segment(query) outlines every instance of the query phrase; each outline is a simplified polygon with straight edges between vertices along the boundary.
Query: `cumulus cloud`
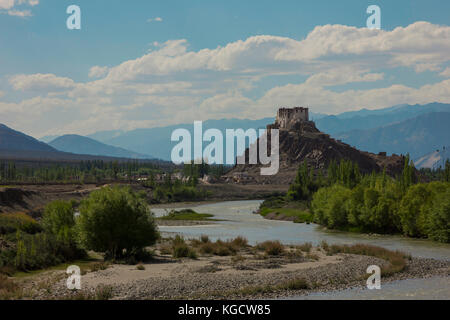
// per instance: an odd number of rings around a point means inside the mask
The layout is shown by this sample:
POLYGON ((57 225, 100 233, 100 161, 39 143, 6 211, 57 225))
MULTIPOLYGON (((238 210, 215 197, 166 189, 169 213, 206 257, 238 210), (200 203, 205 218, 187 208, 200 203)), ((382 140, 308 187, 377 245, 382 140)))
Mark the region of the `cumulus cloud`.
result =
POLYGON ((411 87, 389 74, 389 69, 408 68, 418 73, 428 71, 449 79, 450 72, 448 66, 450 47, 450 27, 431 24, 426 22, 417 22, 409 26, 396 28, 390 31, 335 25, 317 26, 303 40, 267 35, 254 36, 211 49, 191 50, 186 39, 170 40, 163 43, 155 43, 153 50, 136 59, 132 59, 111 67, 93 66, 89 71, 90 82, 76 82, 71 79, 52 74, 15 75, 8 80, 13 89, 37 96, 35 100, 28 99, 21 102, 0 104, 1 117, 15 118, 18 123, 25 123, 18 114, 28 109, 39 110, 39 103, 45 104, 46 112, 51 109, 52 117, 60 117, 57 126, 51 126, 54 132, 40 132, 41 135, 68 132, 89 133, 100 130, 115 129, 133 129, 139 127, 158 126, 211 118, 240 117, 259 118, 273 115, 279 105, 309 105, 315 112, 334 113, 363 108, 375 109, 405 103, 450 102, 450 79, 411 87), (390 83, 382 85, 386 77, 390 83))
POLYGON ((0 0, 0 14, 7 14, 11 16, 23 17, 27 17, 32 16, 31 10, 23 9, 29 6, 35 6, 39 4, 39 0, 0 0), (21 9, 16 9, 19 8, 21 9))
POLYGON ((92 78, 100 78, 106 75, 108 71, 108 67, 104 66, 104 67, 99 66, 95 66, 91 68, 89 72, 89 77, 92 78))
POLYGON ((20 74, 10 78, 9 81, 15 90, 20 90, 24 91, 28 90, 33 91, 37 91, 39 90, 49 92, 56 91, 73 88, 75 87, 75 83, 72 79, 63 77, 59 77, 53 74, 34 74, 30 75, 20 74))
POLYGON ((14 5, 14 0, 0 0, 0 9, 9 9, 13 7, 14 5))
POLYGON ((450 67, 445 68, 442 72, 439 73, 440 76, 450 78, 450 67))

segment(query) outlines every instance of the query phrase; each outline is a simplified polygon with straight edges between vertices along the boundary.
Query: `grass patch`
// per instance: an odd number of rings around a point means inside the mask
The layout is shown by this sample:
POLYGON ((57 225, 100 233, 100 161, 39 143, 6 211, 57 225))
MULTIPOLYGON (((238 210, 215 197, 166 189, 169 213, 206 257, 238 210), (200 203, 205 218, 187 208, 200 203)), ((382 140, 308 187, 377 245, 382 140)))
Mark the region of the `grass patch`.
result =
MULTIPOLYGON (((304 290, 311 289, 311 285, 303 278, 293 278, 295 279, 288 280, 276 285, 270 285, 270 284, 254 286, 246 286, 246 287, 228 292, 226 295, 234 295, 253 296, 257 295, 262 294, 272 293, 282 291, 289 291, 304 290)), ((222 293, 216 293, 219 295, 222 293)))
POLYGON ((303 209, 295 208, 285 208, 287 207, 280 208, 276 208, 262 207, 260 210, 260 214, 265 217, 266 216, 271 213, 275 214, 278 217, 292 217, 294 218, 293 222, 296 223, 309 223, 313 222, 313 214, 303 209))
POLYGON ((7 277, 7 276, 0 274, 0 300, 20 299, 22 297, 23 293, 21 288, 12 280, 7 277))
POLYGON ((211 220, 215 220, 210 218, 214 216, 212 214, 198 213, 191 209, 185 209, 178 211, 174 210, 170 211, 167 215, 157 218, 157 219, 162 220, 185 220, 194 221, 211 220))
POLYGON ((100 270, 100 267, 96 270, 97 266, 101 264, 105 264, 103 261, 96 257, 88 257, 88 258, 62 263, 57 265, 42 269, 29 271, 25 272, 26 271, 19 271, 13 274, 14 278, 24 278, 32 276, 38 275, 45 272, 50 271, 66 270, 70 265, 76 265, 80 267, 82 275, 87 272, 100 270))
POLYGON ((101 285, 96 288, 94 293, 87 293, 82 291, 78 291, 74 294, 63 298, 65 300, 109 300, 113 298, 113 287, 111 286, 105 285, 101 285))
POLYGON ((389 250, 384 248, 371 245, 364 244, 346 245, 328 245, 326 242, 322 243, 322 248, 330 255, 339 253, 343 253, 363 255, 376 257, 384 260, 389 262, 388 266, 381 267, 381 272, 383 276, 388 276, 393 274, 399 272, 403 271, 407 265, 407 261, 411 259, 411 255, 399 251, 395 251, 389 250))

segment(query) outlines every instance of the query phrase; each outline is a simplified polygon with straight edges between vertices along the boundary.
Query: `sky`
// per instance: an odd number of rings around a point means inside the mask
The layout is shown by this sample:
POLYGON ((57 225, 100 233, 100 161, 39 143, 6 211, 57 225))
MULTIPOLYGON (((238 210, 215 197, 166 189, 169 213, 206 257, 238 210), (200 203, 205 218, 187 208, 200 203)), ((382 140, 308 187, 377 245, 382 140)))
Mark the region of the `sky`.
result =
POLYGON ((0 0, 0 122, 36 137, 73 133, 88 134, 104 130, 146 128, 211 119, 236 118, 257 119, 274 116, 278 107, 308 106, 312 112, 334 114, 363 108, 376 109, 395 105, 437 102, 450 103, 450 28, 449 24, 450 0, 411 1, 319 0, 312 1, 220 0, 130 0, 0 0), (69 5, 79 5, 81 12, 81 30, 69 30, 65 24, 69 16, 65 11, 69 5), (381 30, 366 27, 368 5, 379 5, 381 12, 381 30))

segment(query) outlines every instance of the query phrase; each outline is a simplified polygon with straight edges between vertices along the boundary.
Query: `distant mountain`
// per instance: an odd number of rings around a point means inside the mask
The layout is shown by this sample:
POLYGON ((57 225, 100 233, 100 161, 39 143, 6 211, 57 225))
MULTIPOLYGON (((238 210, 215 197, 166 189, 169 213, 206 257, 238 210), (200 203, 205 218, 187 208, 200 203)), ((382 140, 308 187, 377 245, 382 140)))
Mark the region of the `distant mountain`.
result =
POLYGON ((372 110, 362 109, 358 111, 347 112, 337 115, 331 115, 315 120, 317 128, 322 131, 334 136, 343 132, 360 129, 371 129, 392 124, 416 117, 419 115, 434 112, 450 112, 450 104, 434 103, 423 105, 400 105, 382 109, 372 110))
POLYGON ((34 138, 18 131, 16 131, 6 126, 7 125, 0 124, 0 150, 19 151, 36 151, 53 152, 58 151, 45 143, 41 142, 34 138))
POLYGON ((422 168, 426 168, 437 169, 440 167, 444 168, 446 160, 449 159, 450 161, 450 146, 445 146, 440 149, 434 151, 423 156, 419 158, 414 161, 415 166, 419 169, 422 168))
POLYGON ((86 137, 78 135, 63 135, 50 142, 49 141, 49 145, 56 149, 60 151, 73 153, 77 154, 81 154, 125 158, 144 159, 148 159, 152 158, 151 156, 130 151, 123 148, 111 146, 97 141, 93 139, 86 137))
MULTIPOLYGON (((12 129, 0 123, 0 160, 11 160, 25 162, 29 161, 52 162, 74 162, 90 160, 116 161, 125 162, 130 161, 131 155, 136 155, 136 153, 130 152, 128 150, 128 156, 120 156, 118 155, 114 157, 110 156, 96 155, 77 154, 59 151, 53 147, 21 132, 12 129)), ((171 164, 157 160, 152 160, 150 161, 162 166, 171 166, 171 164)), ((132 159, 137 159, 136 157, 132 157, 132 159)))
POLYGON ((434 112, 425 114, 397 123, 382 127, 365 130, 354 130, 334 135, 335 137, 361 150, 377 153, 384 151, 388 153, 404 154, 409 153, 413 160, 427 153, 432 149, 440 149, 444 145, 448 145, 450 137, 450 112, 434 112))
MULTIPOLYGON (((157 158, 165 160, 170 160, 171 150, 178 142, 171 142, 171 135, 174 130, 180 128, 184 128, 188 130, 193 138, 193 123, 145 129, 138 129, 126 132, 114 137, 101 141, 110 145, 129 149, 139 153, 150 154, 157 158)), ((212 120, 203 121, 203 130, 205 131, 210 128, 218 128, 223 134, 225 138, 225 129, 242 129, 246 130, 250 128, 259 129, 265 129, 268 124, 273 122, 275 118, 266 118, 258 120, 234 119, 212 120)), ((108 136, 103 132, 98 132, 96 136, 108 136)))
POLYGON ((47 135, 49 136, 44 136, 38 139, 40 141, 48 144, 50 142, 55 139, 59 137, 58 135, 47 135))
POLYGON ((105 143, 109 140, 119 136, 125 133, 125 131, 121 130, 111 130, 107 131, 102 131, 96 132, 86 136, 88 137, 101 142, 105 143))

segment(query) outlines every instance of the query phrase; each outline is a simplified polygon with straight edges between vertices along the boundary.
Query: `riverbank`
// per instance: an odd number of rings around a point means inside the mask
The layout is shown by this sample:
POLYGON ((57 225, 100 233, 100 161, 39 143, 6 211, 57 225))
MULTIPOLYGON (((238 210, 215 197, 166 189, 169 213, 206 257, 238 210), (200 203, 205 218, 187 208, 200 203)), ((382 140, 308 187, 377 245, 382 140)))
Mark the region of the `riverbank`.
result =
MULTIPOLYGON (((357 254, 331 253, 321 247, 301 246, 286 246, 278 253, 256 246, 241 245, 240 249, 232 255, 201 254, 195 259, 175 259, 167 250, 168 241, 157 244, 153 261, 137 265, 139 266, 115 264, 84 274, 81 278, 82 288, 81 292, 74 292, 66 288, 66 276, 64 271, 54 271, 42 274, 37 277, 24 278, 21 282, 26 294, 24 298, 39 299, 78 299, 95 297, 100 292, 108 291, 108 298, 119 299, 235 299, 278 298, 303 295, 313 292, 323 292, 346 289, 357 286, 365 286, 366 270, 369 265, 378 265, 382 268, 389 267, 390 262, 378 257, 357 254)), ((387 283, 395 280, 439 276, 449 277, 450 273, 450 262, 415 257, 406 260, 406 265, 404 269, 389 276, 382 276, 382 283, 387 283)), ((196 250, 201 253, 203 244, 198 240, 196 250)))

